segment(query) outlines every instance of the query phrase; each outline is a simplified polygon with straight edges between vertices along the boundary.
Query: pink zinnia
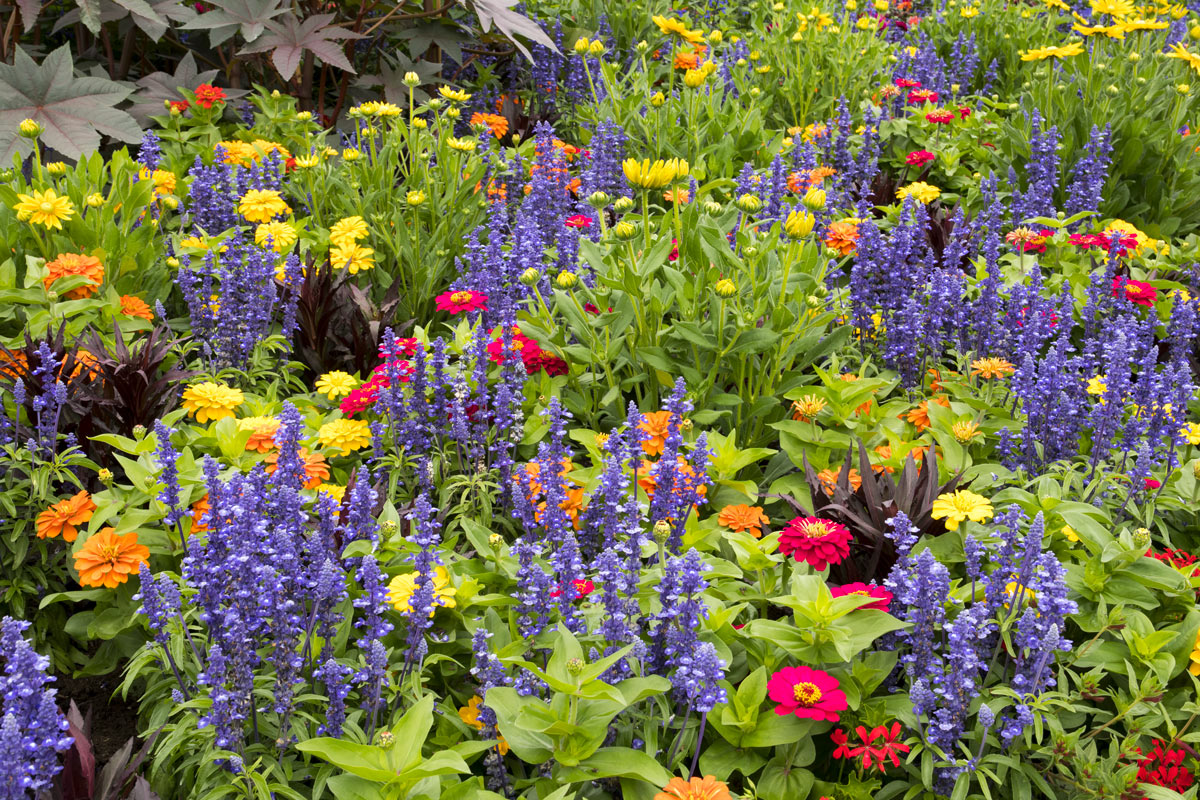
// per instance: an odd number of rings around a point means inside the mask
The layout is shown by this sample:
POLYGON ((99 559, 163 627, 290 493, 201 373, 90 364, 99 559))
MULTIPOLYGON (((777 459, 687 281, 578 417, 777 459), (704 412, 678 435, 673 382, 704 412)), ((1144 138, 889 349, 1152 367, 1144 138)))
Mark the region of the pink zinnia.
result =
POLYGON ((832 521, 810 517, 799 517, 792 520, 782 532, 778 550, 786 556, 790 555, 798 561, 804 561, 817 570, 825 570, 829 565, 841 563, 849 554, 849 544, 853 536, 846 526, 832 521))
POLYGON ((834 598, 852 595, 859 595, 874 598, 875 602, 869 603, 858 607, 862 609, 870 609, 888 612, 890 602, 893 598, 893 594, 882 587, 858 582, 834 588, 830 591, 834 598))
POLYGON ((1157 292, 1155 288, 1146 283, 1130 279, 1123 279, 1117 276, 1113 281, 1113 296, 1117 296, 1122 280, 1124 280, 1125 298, 1136 304, 1152 308, 1157 298, 1157 292))
POLYGON ((840 689, 838 680, 826 672, 802 667, 785 667, 774 673, 768 682, 768 697, 778 704, 774 712, 781 717, 794 714, 798 717, 824 721, 836 722, 840 717, 839 712, 848 708, 846 695, 840 689))
POLYGON ((908 153, 906 157, 906 163, 911 166, 921 167, 935 159, 935 155, 929 151, 923 150, 919 150, 908 153))
POLYGON ((587 215, 578 214, 567 218, 565 221, 565 226, 581 229, 591 228, 592 220, 587 215))
POLYGON ((895 85, 900 88, 920 88, 923 84, 919 81, 902 78, 897 78, 894 82, 895 85))
POLYGON ((947 124, 956 120, 956 113, 945 110, 934 110, 925 114, 925 119, 931 123, 940 124, 947 124))
POLYGON ((452 314, 457 314, 466 311, 477 311, 486 310, 488 295, 468 290, 459 290, 444 293, 435 298, 437 310, 446 311, 452 314))

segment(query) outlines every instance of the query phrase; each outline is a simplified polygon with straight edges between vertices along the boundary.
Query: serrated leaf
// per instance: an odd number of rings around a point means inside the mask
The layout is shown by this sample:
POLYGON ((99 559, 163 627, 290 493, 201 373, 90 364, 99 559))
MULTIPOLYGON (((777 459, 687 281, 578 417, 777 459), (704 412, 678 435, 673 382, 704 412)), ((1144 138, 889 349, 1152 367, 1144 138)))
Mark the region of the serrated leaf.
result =
POLYGON ((486 32, 493 26, 514 44, 526 58, 533 60, 531 54, 517 36, 522 36, 557 53, 555 44, 537 23, 512 9, 519 0, 459 0, 476 13, 479 20, 482 31, 486 32))
POLYGON ((0 160, 11 161, 16 152, 28 153, 30 143, 17 135, 19 122, 30 117, 44 126, 43 143, 72 159, 99 148, 101 134, 127 142, 138 142, 143 134, 133 117, 114 106, 127 98, 131 90, 120 84, 103 78, 76 76, 68 44, 64 45, 46 57, 39 66, 23 49, 17 48, 13 65, 0 64, 0 160))
POLYGON ((272 61, 281 77, 286 81, 294 76, 305 50, 309 51, 325 62, 351 73, 355 72, 342 50, 335 42, 339 40, 365 38, 362 34, 329 24, 334 18, 334 14, 320 14, 301 20, 291 14, 280 22, 272 21, 267 23, 268 33, 241 50, 240 54, 260 53, 272 49, 272 61))
POLYGON ((264 32, 267 23, 286 11, 279 4, 281 0, 212 0, 215 7, 182 26, 186 30, 208 30, 211 45, 215 46, 224 42, 238 32, 246 42, 252 42, 264 32))

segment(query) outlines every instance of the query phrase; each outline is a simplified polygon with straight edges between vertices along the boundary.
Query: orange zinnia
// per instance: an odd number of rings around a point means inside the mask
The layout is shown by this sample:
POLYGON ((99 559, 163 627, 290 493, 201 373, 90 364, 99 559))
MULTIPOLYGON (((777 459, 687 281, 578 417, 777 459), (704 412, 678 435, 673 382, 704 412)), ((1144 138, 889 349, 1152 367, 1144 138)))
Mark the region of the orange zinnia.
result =
POLYGON ((121 314, 125 316, 141 318, 149 321, 153 321, 153 313, 147 303, 137 296, 129 295, 123 295, 120 299, 121 314))
POLYGON ((87 298, 94 294, 104 279, 105 271, 99 259, 88 255, 66 253, 54 260, 45 264, 46 272, 44 284, 47 291, 51 290, 53 283, 62 277, 85 276, 91 283, 67 291, 62 297, 68 300, 87 298))
POLYGON ((210 495, 206 493, 202 498, 192 505, 191 510, 191 516, 193 521, 191 531, 194 534, 204 532, 209 529, 206 516, 211 511, 210 495))
POLYGON ((697 53, 680 51, 675 54, 673 62, 674 67, 681 70, 694 69, 699 66, 701 59, 701 55, 697 53))
MULTIPOLYGON (((305 448, 301 448, 299 454, 304 465, 306 481, 303 488, 313 489, 329 479, 330 473, 328 465, 323 455, 319 453, 311 453, 305 448)), ((273 474, 276 470, 279 456, 279 452, 271 452, 265 460, 267 474, 273 474)))
MULTIPOLYGON (((914 425, 919 431, 923 431, 930 426, 931 423, 928 415, 928 405, 930 401, 926 400, 921 402, 917 407, 903 415, 901 417, 914 425)), ((948 399, 941 397, 933 397, 932 401, 943 407, 948 408, 950 404, 948 399)))
POLYGON ((712 776, 705 776, 704 778, 694 777, 689 780, 679 777, 672 778, 666 785, 663 790, 655 795, 654 800, 733 800, 725 783, 712 776))
POLYGON ((15 378, 20 377, 24 372, 28 371, 28 363, 27 358, 23 352, 18 350, 9 350, 0 346, 0 377, 15 378))
MULTIPOLYGON (((819 471, 817 477, 826 494, 832 496, 837 485, 841 471, 830 468, 819 471)), ((856 491, 861 487, 862 481, 861 475, 857 469, 851 468, 848 475, 848 482, 852 491, 856 491)))
POLYGON ((243 431, 250 431, 251 435, 245 446, 245 450, 263 453, 268 453, 276 448, 275 435, 278 431, 280 426, 280 420, 270 417, 249 417, 238 420, 238 428, 243 431))
POLYGON ((828 227, 824 241, 828 248, 838 251, 842 256, 852 255, 856 252, 859 235, 858 221, 843 220, 833 223, 828 227))
POLYGON ((646 455, 655 456, 660 455, 663 451, 666 436, 668 435, 672 412, 664 410, 642 414, 642 421, 638 427, 651 437, 641 442, 642 449, 646 455))
POLYGON ((97 508, 87 491, 81 491, 73 496, 53 504, 39 514, 36 521, 37 538, 55 538, 61 535, 65 541, 71 543, 77 539, 78 527, 89 521, 97 508))
POLYGON ((508 131, 509 125, 507 118, 499 114, 481 113, 476 113, 471 116, 469 123, 473 126, 477 124, 481 124, 489 128, 493 136, 498 139, 503 138, 508 131))
POLYGON ((790 191, 797 194, 819 185, 827 178, 836 174, 836 170, 826 166, 822 166, 809 170, 803 170, 788 174, 787 185, 790 191))
MULTIPOLYGON (((652 498, 657 487, 656 477, 652 473, 655 462, 643 460, 638 470, 637 484, 652 498)), ((678 456, 677 461, 677 471, 686 477, 687 482, 693 484, 697 483, 695 471, 683 456, 678 456)), ((698 496, 706 497, 707 487, 704 483, 695 486, 698 496)), ((678 493, 688 488, 677 481, 673 491, 678 493)))
POLYGON ((148 563, 149 549, 139 544, 136 532, 118 536, 112 527, 105 527, 88 539, 81 550, 75 556, 75 568, 79 575, 80 586, 96 588, 114 588, 126 582, 129 576, 143 563, 148 563))
POLYGON ((756 538, 762 537, 761 528, 770 523, 768 518, 761 507, 744 504, 728 505, 720 511, 718 518, 718 523, 735 531, 748 531, 756 538))
POLYGON ((1005 359, 993 357, 988 357, 971 361, 971 376, 979 376, 985 379, 1002 378, 1012 374, 1015 370, 1014 365, 1005 359))

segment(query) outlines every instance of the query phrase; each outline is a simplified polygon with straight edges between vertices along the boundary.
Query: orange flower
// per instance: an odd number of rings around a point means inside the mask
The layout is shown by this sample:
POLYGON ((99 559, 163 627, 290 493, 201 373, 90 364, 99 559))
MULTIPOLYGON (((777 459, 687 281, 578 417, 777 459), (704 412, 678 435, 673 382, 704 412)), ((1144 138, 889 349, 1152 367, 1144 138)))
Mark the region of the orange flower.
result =
POLYGON ((688 189, 680 187, 665 191, 663 195, 664 199, 669 202, 681 204, 685 204, 689 202, 690 198, 690 193, 688 189))
POLYGON ((705 776, 704 778, 694 777, 689 780, 679 777, 672 778, 666 785, 663 790, 654 796, 654 800, 733 800, 725 783, 712 776, 705 776))
MULTIPOLYGON (((306 480, 303 488, 313 489, 329 479, 330 471, 324 456, 319 453, 311 453, 305 448, 301 448, 299 454, 304 466, 306 480)), ((267 473, 272 474, 276 471, 279 454, 277 451, 269 454, 265 460, 267 473)))
POLYGON ((828 248, 838 251, 843 256, 852 255, 856 252, 859 235, 858 225, 860 221, 854 217, 831 224, 827 230, 824 242, 828 248))
POLYGON ((489 128, 493 136, 498 139, 503 138, 508 131, 509 125, 507 118, 499 114, 481 113, 477 113, 473 114, 469 121, 471 125, 481 124, 489 128))
POLYGON ((149 321, 153 321, 153 313, 147 303, 137 296, 129 295, 123 295, 120 299, 121 314, 125 316, 141 318, 149 321))
MULTIPOLYGON (((923 431, 931 425, 928 413, 928 405, 930 401, 926 400, 921 402, 917 407, 903 415, 901 417, 914 425, 919 431, 923 431)), ((931 401, 941 406, 948 408, 950 404, 947 398, 934 396, 931 401)))
MULTIPOLYGON (((826 494, 832 496, 837 485, 841 471, 830 468, 819 471, 817 477, 826 494)), ((848 482, 852 491, 856 491, 861 487, 862 479, 860 474, 857 469, 851 468, 848 475, 848 482)))
MULTIPOLYGON (((678 456, 677 461, 677 471, 683 475, 684 481, 676 481, 675 492, 682 492, 691 485, 695 486, 697 493, 702 497, 706 496, 707 486, 703 484, 696 485, 698 481, 695 471, 683 456, 678 456)), ((637 483, 646 492, 649 497, 653 497, 657 485, 656 478, 651 472, 656 463, 644 459, 638 469, 638 476, 637 483)))
POLYGON ((836 174, 836 169, 825 166, 821 166, 810 170, 806 170, 790 173, 787 179, 787 185, 790 191, 797 194, 819 185, 827 178, 836 174))
MULTIPOLYGON (((890 460, 892 457, 892 448, 888 445, 881 445, 874 448, 874 452, 876 452, 882 460, 890 460)), ((882 465, 873 465, 872 467, 875 472, 881 472, 894 473, 894 467, 882 465)))
POLYGON ((78 536, 78 527, 89 521, 97 508, 87 491, 81 491, 73 496, 53 504, 39 514, 36 521, 37 538, 55 538, 61 535, 66 542, 73 543, 78 536))
POLYGON ((670 411, 662 410, 641 415, 643 420, 638 427, 651 437, 641 442, 642 448, 646 455, 655 456, 662 454, 665 443, 665 439, 668 434, 672 415, 670 411))
POLYGON ((53 283, 60 278, 78 276, 85 276, 91 283, 67 291, 62 297, 68 300, 87 298, 94 294, 104 279, 105 271, 99 259, 88 255, 65 253, 53 261, 46 263, 46 275, 43 282, 47 291, 51 290, 53 283))
POLYGON ((80 586, 114 588, 126 582, 129 576, 143 563, 148 563, 149 549, 139 544, 136 532, 118 536, 112 527, 105 527, 88 539, 81 550, 75 556, 75 568, 79 575, 80 586))
POLYGON ((979 376, 985 379, 997 378, 1001 379, 1015 372, 1015 365, 1004 359, 993 357, 988 357, 971 361, 971 376, 979 376))
POLYGON ((0 377, 13 378, 20 377, 23 373, 28 371, 28 362, 24 352, 17 350, 9 350, 0 346, 0 377))
MULTIPOLYGON (((86 370, 88 378, 94 377, 98 371, 99 362, 95 355, 86 350, 81 348, 74 353, 74 367, 70 374, 69 378, 73 379, 77 377, 86 370)), ((60 366, 59 377, 61 380, 64 368, 60 366)))
POLYGON ((681 70, 694 69, 699 66, 701 59, 701 55, 695 52, 690 52, 680 51, 675 54, 673 62, 674 67, 681 70))
POLYGON ((194 534, 209 531, 208 521, 205 516, 211 511, 210 494, 206 494, 191 506, 191 516, 193 521, 191 531, 194 534))
POLYGON ((725 506, 718 515, 718 523, 735 531, 749 531, 756 539, 761 537, 761 527, 769 524, 769 520, 761 507, 742 504, 725 506))
POLYGON ((245 446, 245 450, 267 453, 275 449, 276 445, 274 438, 280 426, 279 420, 272 417, 259 417, 245 418, 238 420, 238 429, 244 431, 251 431, 251 435, 245 446))

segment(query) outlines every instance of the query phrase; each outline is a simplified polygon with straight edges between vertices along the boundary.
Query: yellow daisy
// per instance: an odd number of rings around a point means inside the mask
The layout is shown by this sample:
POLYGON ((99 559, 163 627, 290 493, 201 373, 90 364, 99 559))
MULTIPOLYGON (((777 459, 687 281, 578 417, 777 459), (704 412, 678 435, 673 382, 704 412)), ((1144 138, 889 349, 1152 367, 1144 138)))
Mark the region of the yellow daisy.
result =
POLYGON ((18 194, 18 204, 14 207, 20 220, 47 227, 61 230, 63 221, 70 220, 74 214, 74 206, 66 196, 58 195, 53 188, 40 192, 34 189, 31 194, 18 194))

